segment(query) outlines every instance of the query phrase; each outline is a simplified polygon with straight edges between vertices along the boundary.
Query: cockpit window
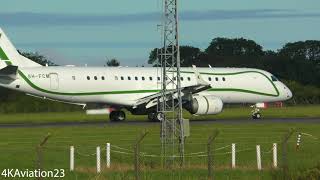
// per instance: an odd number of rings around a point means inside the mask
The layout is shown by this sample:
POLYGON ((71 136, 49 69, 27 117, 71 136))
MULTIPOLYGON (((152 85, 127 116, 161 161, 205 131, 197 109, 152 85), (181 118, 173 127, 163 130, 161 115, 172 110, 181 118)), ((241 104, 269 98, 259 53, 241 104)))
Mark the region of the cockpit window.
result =
POLYGON ((274 82, 279 80, 274 76, 272 74, 271 78, 273 82, 274 80, 274 82))

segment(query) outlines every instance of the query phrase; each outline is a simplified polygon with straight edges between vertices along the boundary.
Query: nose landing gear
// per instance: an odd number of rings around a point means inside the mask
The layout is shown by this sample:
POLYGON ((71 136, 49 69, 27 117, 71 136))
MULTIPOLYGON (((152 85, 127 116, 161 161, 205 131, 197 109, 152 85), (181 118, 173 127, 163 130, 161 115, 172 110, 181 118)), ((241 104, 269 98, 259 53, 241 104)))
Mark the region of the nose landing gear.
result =
POLYGON ((148 115, 148 119, 149 121, 158 122, 163 120, 164 118, 164 114, 161 112, 150 112, 148 115))
POLYGON ((256 105, 252 106, 251 107, 255 108, 251 111, 252 119, 257 120, 257 119, 261 119, 262 115, 261 116, 260 110, 256 105))

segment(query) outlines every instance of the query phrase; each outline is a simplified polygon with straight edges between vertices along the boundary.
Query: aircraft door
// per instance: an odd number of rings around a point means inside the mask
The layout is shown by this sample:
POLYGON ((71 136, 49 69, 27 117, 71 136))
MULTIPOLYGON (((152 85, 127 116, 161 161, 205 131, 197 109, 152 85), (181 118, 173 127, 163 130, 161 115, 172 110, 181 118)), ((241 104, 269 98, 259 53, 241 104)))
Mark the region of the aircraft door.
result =
POLYGON ((49 74, 50 76, 50 87, 52 90, 56 90, 59 89, 59 81, 58 74, 56 73, 51 73, 49 74))

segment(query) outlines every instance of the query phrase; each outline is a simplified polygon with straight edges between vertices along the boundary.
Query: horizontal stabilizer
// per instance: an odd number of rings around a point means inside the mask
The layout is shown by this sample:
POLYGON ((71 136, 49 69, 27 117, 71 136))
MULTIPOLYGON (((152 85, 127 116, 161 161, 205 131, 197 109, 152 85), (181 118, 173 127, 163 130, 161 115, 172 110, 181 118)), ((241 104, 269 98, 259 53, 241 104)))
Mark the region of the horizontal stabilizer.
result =
POLYGON ((10 66, 7 66, 4 68, 0 70, 0 78, 4 78, 12 80, 18 79, 17 78, 18 67, 16 66, 8 65, 10 66))

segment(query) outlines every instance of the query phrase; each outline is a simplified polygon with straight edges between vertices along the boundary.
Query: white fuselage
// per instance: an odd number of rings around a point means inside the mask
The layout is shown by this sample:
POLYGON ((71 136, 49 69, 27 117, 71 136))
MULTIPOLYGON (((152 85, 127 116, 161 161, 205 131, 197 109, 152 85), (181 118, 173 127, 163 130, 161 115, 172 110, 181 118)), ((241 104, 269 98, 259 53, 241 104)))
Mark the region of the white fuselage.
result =
MULTIPOLYGON (((18 77, 15 81, 7 85, 0 83, 0 85, 8 88, 13 89, 37 96, 49 98, 67 102, 84 104, 89 103, 101 103, 109 105, 125 106, 133 106, 138 99, 157 93, 161 88, 161 72, 160 68, 146 67, 138 67, 134 68, 124 67, 74 67, 53 66, 49 67, 19 68, 18 77)), ((252 103, 281 101, 290 99, 292 95, 291 91, 281 82, 272 78, 272 74, 262 70, 246 68, 197 68, 204 80, 211 85, 211 89, 198 93, 200 95, 212 95, 218 97, 225 103, 252 103)), ((182 87, 191 86, 197 83, 193 68, 182 68, 181 77, 182 87)), ((172 84, 168 84, 168 88, 174 88, 172 84)))

